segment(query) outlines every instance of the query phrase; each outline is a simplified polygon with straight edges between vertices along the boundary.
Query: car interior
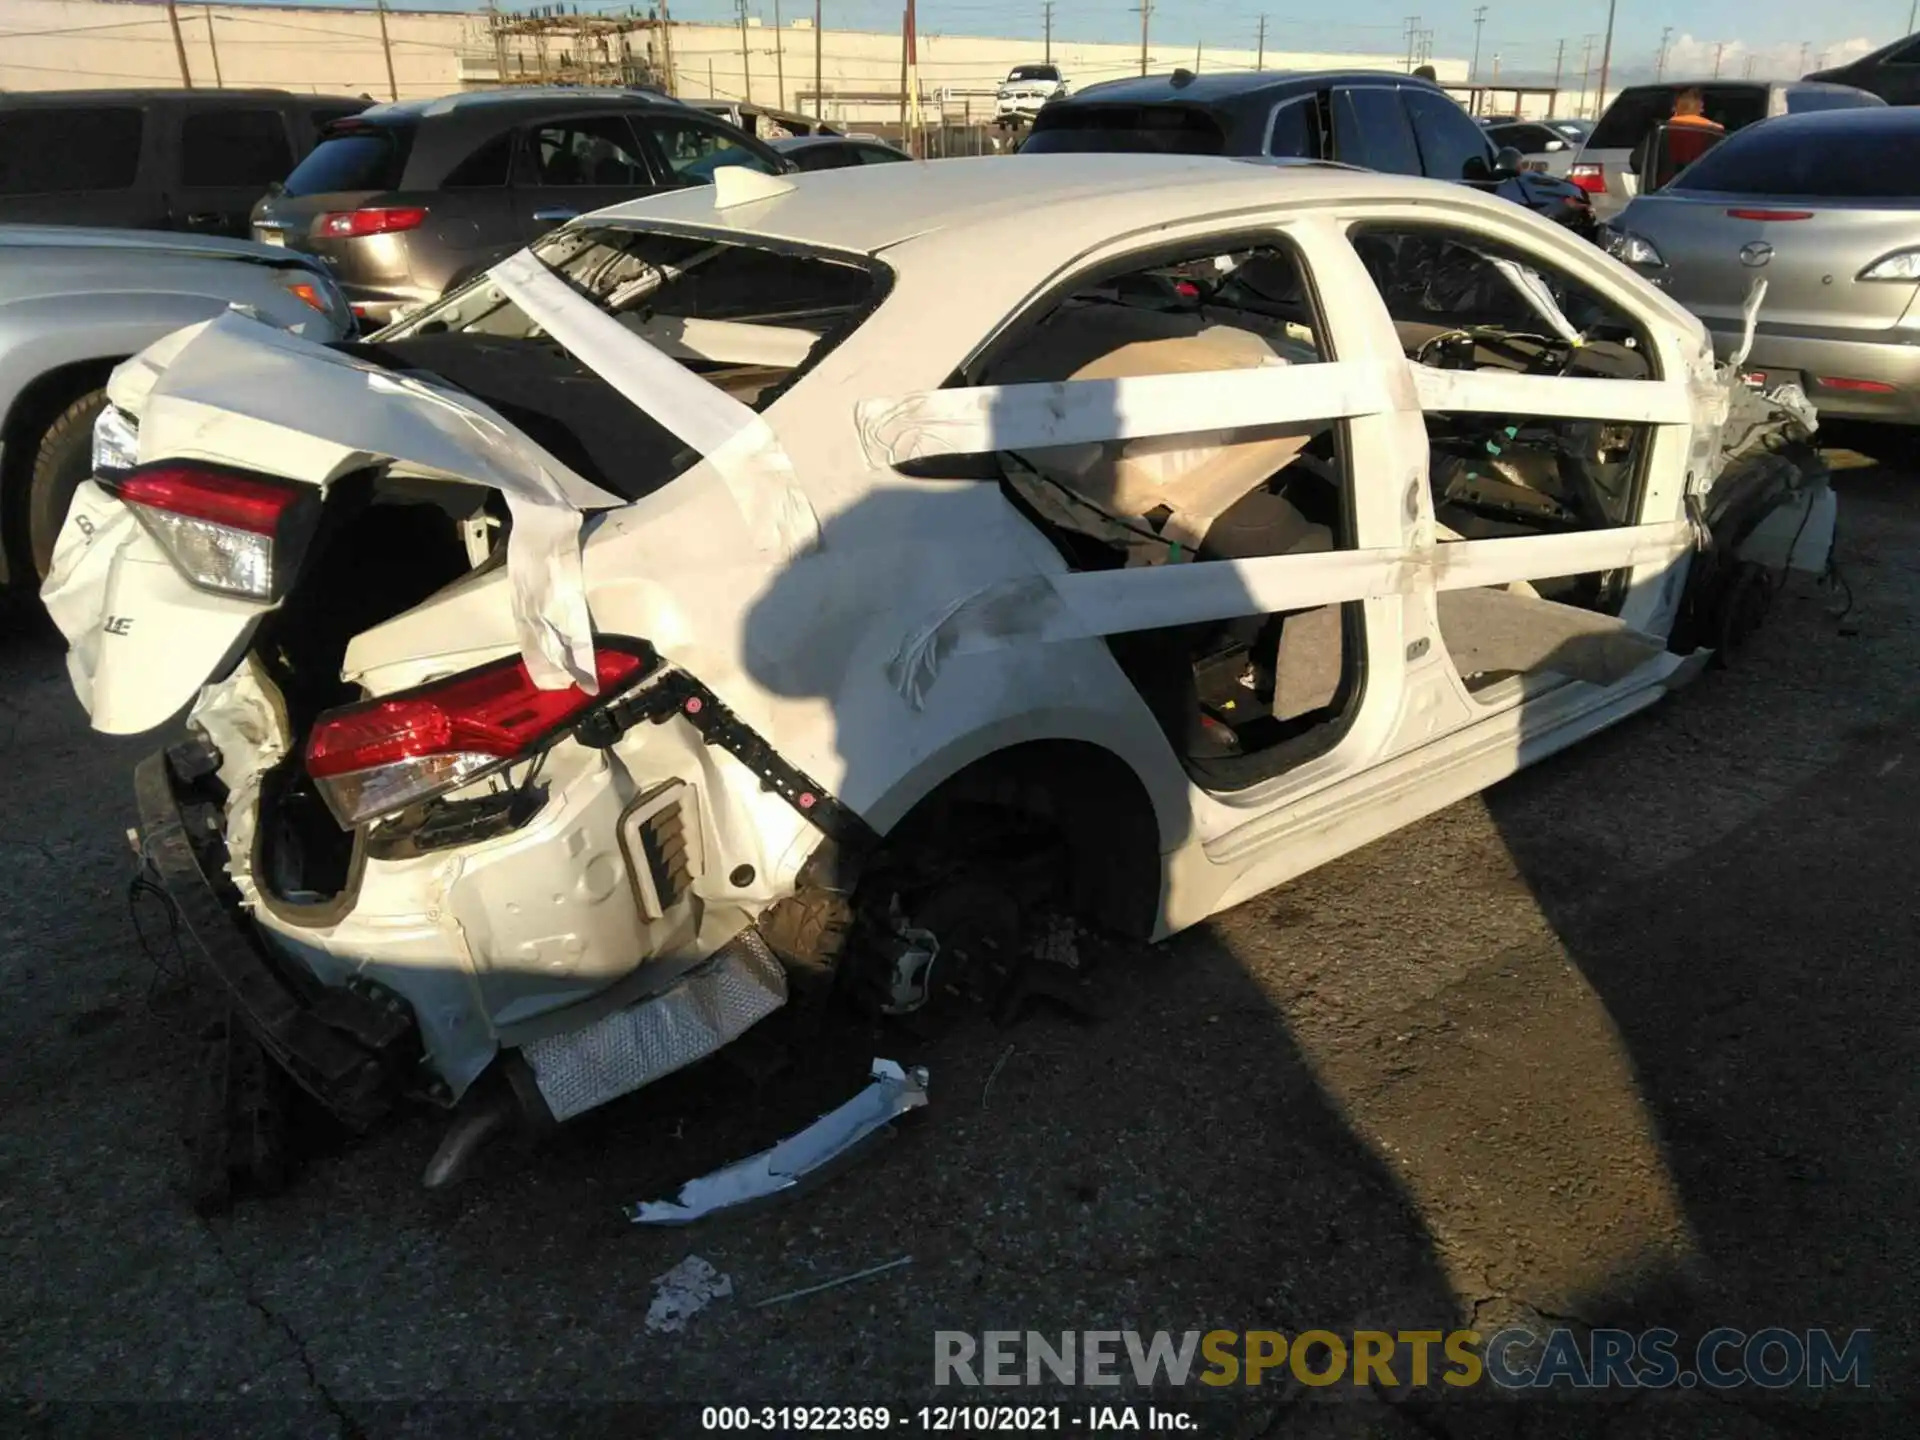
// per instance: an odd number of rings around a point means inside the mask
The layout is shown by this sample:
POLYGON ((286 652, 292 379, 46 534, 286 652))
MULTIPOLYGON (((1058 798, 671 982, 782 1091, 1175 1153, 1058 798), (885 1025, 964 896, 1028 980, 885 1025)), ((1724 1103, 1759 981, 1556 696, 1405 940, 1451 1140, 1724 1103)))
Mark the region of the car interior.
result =
MULTIPOLYGON (((1077 569, 1098 569, 1323 552, 1353 545, 1339 424, 1329 422, 1036 449, 996 456, 1002 487, 1077 569)), ((1330 607, 1116 635, 1108 644, 1192 774, 1209 789, 1242 789, 1323 751, 1341 734, 1362 680, 1357 607, 1330 607)), ((1064 296, 966 382, 983 385, 1119 378, 1314 363, 1324 358, 1302 271, 1289 250, 1269 244, 1219 256, 1197 257, 1107 277, 1064 296)))

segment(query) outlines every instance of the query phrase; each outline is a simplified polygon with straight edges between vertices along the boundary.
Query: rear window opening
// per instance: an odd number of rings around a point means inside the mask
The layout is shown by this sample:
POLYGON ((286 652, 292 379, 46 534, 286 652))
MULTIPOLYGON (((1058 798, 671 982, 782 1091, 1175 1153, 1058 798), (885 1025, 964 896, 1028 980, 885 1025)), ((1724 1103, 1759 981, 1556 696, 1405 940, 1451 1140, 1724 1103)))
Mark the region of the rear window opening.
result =
POLYGON ((293 197, 346 192, 387 191, 400 189, 412 132, 406 127, 361 125, 345 122, 329 128, 325 137, 287 177, 283 193, 293 197))
POLYGON ((1213 155, 1225 154, 1226 144, 1223 128, 1205 111, 1183 106, 1101 105, 1048 106, 1036 120, 1033 133, 1022 147, 1023 153, 1155 153, 1213 155))
POLYGON ((1673 84, 1632 87, 1622 92, 1608 108, 1586 143, 1591 150, 1634 150, 1654 126, 1672 118, 1677 97, 1691 88, 1701 92, 1706 117, 1730 132, 1757 123, 1767 116, 1769 89, 1763 85, 1699 85, 1673 84))
MULTIPOLYGON (((884 295, 886 271, 861 259, 690 236, 610 227, 568 231, 546 241, 535 253, 639 336, 750 408, 761 411, 856 327, 884 295)), ((557 343, 482 278, 372 341, 342 347, 388 368, 427 372, 489 404, 579 475, 631 501, 660 488, 699 459, 672 432, 557 343)))

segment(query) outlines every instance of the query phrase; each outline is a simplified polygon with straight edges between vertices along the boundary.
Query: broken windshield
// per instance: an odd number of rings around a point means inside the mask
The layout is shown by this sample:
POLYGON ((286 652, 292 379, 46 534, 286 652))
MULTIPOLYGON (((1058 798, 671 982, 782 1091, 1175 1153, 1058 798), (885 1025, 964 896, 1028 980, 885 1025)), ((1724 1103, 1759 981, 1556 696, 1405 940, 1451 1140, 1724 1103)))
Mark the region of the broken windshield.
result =
MULTIPOLYGON (((564 229, 533 248, 539 261, 626 330, 753 412, 762 410, 861 323, 884 292, 885 271, 864 259, 700 234, 608 226, 564 229)), ((578 473, 629 500, 650 493, 691 466, 700 455, 659 418, 623 394, 619 379, 559 342, 496 281, 485 275, 350 350, 389 368, 426 372, 481 399, 578 473)))

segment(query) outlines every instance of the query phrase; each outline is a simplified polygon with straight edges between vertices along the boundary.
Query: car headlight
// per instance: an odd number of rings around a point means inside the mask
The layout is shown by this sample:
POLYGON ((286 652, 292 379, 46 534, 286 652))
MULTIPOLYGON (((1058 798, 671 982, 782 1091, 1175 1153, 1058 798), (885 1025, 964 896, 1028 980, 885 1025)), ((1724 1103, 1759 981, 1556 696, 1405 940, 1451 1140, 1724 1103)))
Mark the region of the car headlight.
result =
POLYGON ((1913 282, 1920 281, 1920 247, 1896 251, 1881 258, 1862 270, 1857 278, 1862 281, 1898 281, 1913 282))
POLYGON ((93 429, 91 462, 94 474, 130 470, 138 464, 138 425, 133 416, 109 403, 97 418, 93 429))
POLYGON ((1631 232, 1608 228, 1602 235, 1602 244, 1607 253, 1630 265, 1652 268, 1664 268, 1665 262, 1655 246, 1646 238, 1631 232))

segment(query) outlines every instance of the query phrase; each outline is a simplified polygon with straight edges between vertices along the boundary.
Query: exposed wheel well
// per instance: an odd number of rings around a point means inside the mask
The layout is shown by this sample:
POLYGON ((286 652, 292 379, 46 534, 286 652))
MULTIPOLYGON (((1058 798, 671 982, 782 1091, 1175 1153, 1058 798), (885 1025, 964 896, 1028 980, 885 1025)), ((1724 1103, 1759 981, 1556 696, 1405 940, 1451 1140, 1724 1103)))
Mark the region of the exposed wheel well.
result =
POLYGON ((929 793, 888 833, 888 846, 939 829, 945 817, 960 807, 993 807, 1036 821, 1057 832, 1070 855, 1072 907, 1086 920, 1124 935, 1146 938, 1152 933, 1160 907, 1161 865, 1158 822, 1147 789, 1129 765, 1107 749, 1083 741, 1045 740, 1009 747, 974 762, 929 793))
POLYGON ((48 427, 79 397, 104 385, 121 357, 104 357, 61 366, 38 377, 20 392, 0 426, 0 535, 0 578, 8 582, 30 581, 35 573, 30 543, 28 509, 33 469, 39 442, 48 427))

